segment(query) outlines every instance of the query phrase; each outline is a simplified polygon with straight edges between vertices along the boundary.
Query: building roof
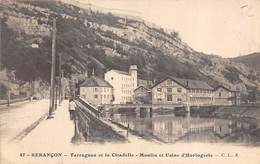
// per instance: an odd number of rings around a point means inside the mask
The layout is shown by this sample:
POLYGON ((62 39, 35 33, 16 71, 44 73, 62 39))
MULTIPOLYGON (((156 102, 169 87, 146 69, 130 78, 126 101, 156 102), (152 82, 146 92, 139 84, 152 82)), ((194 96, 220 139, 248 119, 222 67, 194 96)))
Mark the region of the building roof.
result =
POLYGON ((234 90, 233 90, 226 87, 222 85, 220 85, 216 87, 215 86, 214 91, 215 91, 220 88, 222 88, 230 92, 239 92, 234 90))
POLYGON ((126 75, 131 76, 128 72, 121 71, 119 70, 113 69, 109 71, 114 71, 120 74, 122 74, 126 75))
POLYGON ((212 90, 214 89, 205 82, 199 80, 185 79, 172 77, 168 77, 158 83, 155 84, 152 88, 153 88, 164 81, 168 79, 170 79, 174 81, 180 85, 187 89, 199 89, 212 90))
POLYGON ((94 76, 91 77, 87 79, 81 84, 80 83, 80 87, 109 87, 113 88, 111 84, 108 83, 108 82, 101 78, 94 76))
POLYGON ((149 92, 151 90, 143 86, 140 86, 138 87, 134 90, 134 92, 141 88, 142 88, 148 91, 149 92))
POLYGON ((206 82, 198 80, 185 79, 177 78, 170 78, 175 81, 184 87, 190 89, 202 89, 213 90, 213 88, 206 83, 206 82))

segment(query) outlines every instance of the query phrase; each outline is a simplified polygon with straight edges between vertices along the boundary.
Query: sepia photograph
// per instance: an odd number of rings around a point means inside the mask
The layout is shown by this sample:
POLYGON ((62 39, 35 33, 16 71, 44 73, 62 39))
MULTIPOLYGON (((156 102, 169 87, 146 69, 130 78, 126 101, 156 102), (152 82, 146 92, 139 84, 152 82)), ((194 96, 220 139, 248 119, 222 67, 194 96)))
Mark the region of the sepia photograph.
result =
POLYGON ((88 163, 99 164, 159 164, 163 163, 186 164, 196 163, 205 164, 246 164, 260 164, 260 0, 0 0, 0 164, 83 164, 88 163))

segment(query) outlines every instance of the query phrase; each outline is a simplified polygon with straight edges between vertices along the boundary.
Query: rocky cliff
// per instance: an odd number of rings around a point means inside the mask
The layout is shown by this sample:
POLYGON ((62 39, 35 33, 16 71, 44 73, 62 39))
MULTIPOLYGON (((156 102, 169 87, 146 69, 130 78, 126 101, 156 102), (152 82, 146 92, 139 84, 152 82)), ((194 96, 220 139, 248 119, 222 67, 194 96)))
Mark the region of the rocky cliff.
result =
POLYGON ((24 1, 4 0, 0 5, 2 21, 2 39, 3 65, 10 69, 15 69, 17 78, 24 80, 32 80, 40 78, 45 80, 49 80, 51 52, 51 38, 52 22, 53 18, 57 18, 57 54, 62 56, 62 67, 67 77, 73 73, 91 73, 94 68, 97 76, 102 76, 104 71, 114 68, 126 71, 130 64, 137 64, 139 69, 139 77, 145 79, 156 81, 168 75, 185 78, 198 79, 206 81, 213 86, 221 84, 243 90, 251 86, 260 86, 260 77, 258 72, 242 63, 227 59, 222 58, 216 55, 208 55, 194 50, 181 40, 177 32, 173 31, 167 31, 143 20, 96 10, 88 6, 78 6, 66 3, 54 1, 24 1))

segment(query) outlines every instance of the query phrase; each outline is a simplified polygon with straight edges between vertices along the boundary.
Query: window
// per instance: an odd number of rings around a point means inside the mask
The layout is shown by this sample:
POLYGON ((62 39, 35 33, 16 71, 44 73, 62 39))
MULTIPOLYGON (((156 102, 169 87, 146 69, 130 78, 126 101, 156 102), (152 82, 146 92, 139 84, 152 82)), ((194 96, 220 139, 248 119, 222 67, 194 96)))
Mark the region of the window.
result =
POLYGON ((167 95, 167 101, 172 101, 172 95, 167 95))
POLYGON ((99 96, 95 94, 94 97, 95 98, 97 99, 98 97, 99 96))
POLYGON ((162 88, 157 88, 157 92, 162 92, 162 88))
POLYGON ((167 85, 172 85, 172 82, 169 78, 167 81, 167 85))
POLYGON ((106 95, 104 95, 104 99, 106 99, 106 95))
POLYGON ((180 102, 183 100, 180 98, 178 98, 177 101, 180 102))
POLYGON ((94 91, 97 92, 98 90, 98 88, 95 88, 94 91))
POLYGON ((162 101, 162 99, 160 98, 158 98, 157 101, 162 101))
POLYGON ((181 93, 182 92, 182 88, 177 88, 177 92, 181 93))
POLYGON ((172 88, 167 88, 167 92, 172 93, 172 88))
POLYGON ((220 98, 222 94, 220 93, 222 92, 219 92, 219 96, 220 98))

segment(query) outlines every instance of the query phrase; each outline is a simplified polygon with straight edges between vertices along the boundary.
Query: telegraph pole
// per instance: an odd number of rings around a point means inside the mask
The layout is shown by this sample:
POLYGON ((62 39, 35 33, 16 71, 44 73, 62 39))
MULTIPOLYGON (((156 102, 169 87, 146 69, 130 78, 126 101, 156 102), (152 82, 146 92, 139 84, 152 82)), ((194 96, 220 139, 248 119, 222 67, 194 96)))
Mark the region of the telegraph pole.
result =
POLYGON ((55 56, 56 51, 55 53, 56 45, 56 21, 55 17, 53 21, 52 38, 52 57, 51 74, 51 80, 50 97, 50 101, 49 114, 48 119, 53 118, 53 114, 55 106, 55 67, 56 63, 55 58, 56 54, 55 56))
POLYGON ((59 53, 59 105, 61 105, 62 97, 61 99, 62 93, 61 94, 62 91, 62 87, 61 83, 62 77, 61 64, 61 53, 59 53))
POLYGON ((10 78, 8 75, 8 77, 7 86, 8 84, 7 89, 7 107, 10 107, 10 78))
POLYGON ((57 108, 58 94, 58 89, 59 85, 58 87, 59 83, 59 76, 56 76, 55 79, 55 105, 54 109, 56 110, 57 108))
POLYGON ((0 18, 0 72, 2 69, 2 18, 0 18))

